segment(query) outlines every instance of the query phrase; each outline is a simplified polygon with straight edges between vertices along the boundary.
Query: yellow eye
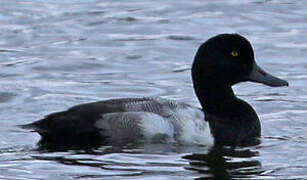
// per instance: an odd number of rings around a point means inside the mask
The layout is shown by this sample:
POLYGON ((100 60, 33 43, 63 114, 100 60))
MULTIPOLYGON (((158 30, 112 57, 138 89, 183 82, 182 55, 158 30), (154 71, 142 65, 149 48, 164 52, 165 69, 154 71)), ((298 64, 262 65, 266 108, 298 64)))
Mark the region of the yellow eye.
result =
POLYGON ((238 56, 238 52, 235 50, 234 49, 231 53, 232 56, 234 57, 238 56))

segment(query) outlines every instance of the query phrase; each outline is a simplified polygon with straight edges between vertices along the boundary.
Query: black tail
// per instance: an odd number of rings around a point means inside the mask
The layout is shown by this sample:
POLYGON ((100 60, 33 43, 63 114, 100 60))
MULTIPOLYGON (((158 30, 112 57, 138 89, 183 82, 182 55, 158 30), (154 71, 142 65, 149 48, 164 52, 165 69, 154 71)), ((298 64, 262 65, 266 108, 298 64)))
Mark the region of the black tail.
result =
POLYGON ((41 135, 46 133, 46 130, 45 130, 41 128, 40 127, 38 123, 40 121, 38 121, 28 124, 21 125, 17 125, 17 127, 24 129, 29 130, 32 132, 36 132, 40 134, 41 135))
POLYGON ((35 125, 34 127, 33 123, 29 123, 31 124, 17 125, 17 127, 24 129, 35 129, 35 125))

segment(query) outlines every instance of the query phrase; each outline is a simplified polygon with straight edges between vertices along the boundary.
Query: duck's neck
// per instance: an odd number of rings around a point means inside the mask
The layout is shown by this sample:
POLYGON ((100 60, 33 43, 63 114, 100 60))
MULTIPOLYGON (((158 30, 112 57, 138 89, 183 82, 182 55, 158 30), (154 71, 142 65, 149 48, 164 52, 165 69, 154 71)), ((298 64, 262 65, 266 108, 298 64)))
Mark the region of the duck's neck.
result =
POLYGON ((234 93, 231 87, 226 87, 220 86, 216 84, 213 85, 211 84, 207 86, 203 85, 204 86, 198 86, 194 84, 194 86, 195 92, 199 100, 204 111, 213 114, 228 114, 227 112, 231 109, 233 109, 229 107, 235 104, 233 103, 238 100, 234 94, 234 93))

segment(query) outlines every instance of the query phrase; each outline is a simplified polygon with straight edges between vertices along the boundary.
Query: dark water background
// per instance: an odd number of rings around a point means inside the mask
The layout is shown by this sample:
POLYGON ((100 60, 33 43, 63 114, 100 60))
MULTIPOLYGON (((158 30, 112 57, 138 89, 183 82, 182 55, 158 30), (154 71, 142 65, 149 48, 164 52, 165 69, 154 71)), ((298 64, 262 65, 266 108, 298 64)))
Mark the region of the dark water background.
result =
POLYGON ((301 0, 249 0, 185 1, 181 0, 153 1, 73 0, 29 0, 25 1, 1 0, 0 7, 0 179, 10 180, 51 179, 144 179, 149 180, 211 178, 222 179, 226 177, 237 179, 307 179, 307 110, 307 1, 301 0), (290 82, 290 87, 280 88, 273 88, 251 83, 240 84, 235 87, 236 94, 254 106, 261 120, 263 129, 262 133, 261 144, 249 147, 193 147, 162 145, 147 145, 129 146, 120 148, 105 146, 87 149, 58 149, 54 147, 40 149, 37 143, 39 139, 39 135, 20 130, 16 125, 33 122, 52 112, 62 110, 76 104, 118 97, 160 96, 190 103, 198 106, 198 102, 192 90, 190 74, 190 64, 199 45, 209 37, 224 32, 235 32, 246 36, 253 44, 258 62, 264 69, 290 82))

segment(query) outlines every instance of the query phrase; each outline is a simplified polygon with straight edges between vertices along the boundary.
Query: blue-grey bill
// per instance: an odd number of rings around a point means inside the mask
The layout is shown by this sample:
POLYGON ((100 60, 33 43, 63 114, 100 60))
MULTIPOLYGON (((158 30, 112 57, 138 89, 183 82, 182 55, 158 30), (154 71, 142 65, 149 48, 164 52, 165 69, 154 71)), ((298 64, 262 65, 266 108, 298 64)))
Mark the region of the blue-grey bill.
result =
POLYGON ((248 80, 254 82, 262 83, 269 86, 276 87, 284 86, 288 86, 289 84, 288 82, 282 79, 276 77, 268 73, 263 70, 255 63, 254 62, 253 68, 251 72, 248 77, 248 80))

